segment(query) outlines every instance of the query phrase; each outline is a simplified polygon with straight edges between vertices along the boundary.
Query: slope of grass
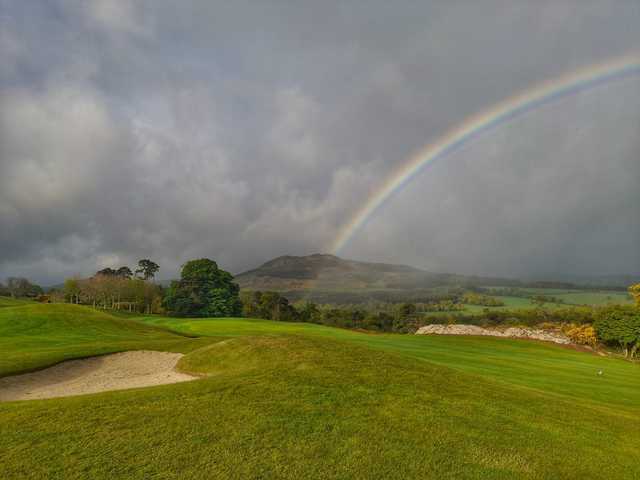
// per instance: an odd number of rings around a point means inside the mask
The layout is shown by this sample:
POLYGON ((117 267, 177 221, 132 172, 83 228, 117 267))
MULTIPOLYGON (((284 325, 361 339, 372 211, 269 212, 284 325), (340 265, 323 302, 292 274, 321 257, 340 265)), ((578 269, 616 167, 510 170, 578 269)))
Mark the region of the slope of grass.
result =
POLYGON ((282 323, 247 319, 173 319, 162 317, 138 318, 148 325, 77 307, 64 311, 47 306, 0 327, 0 339, 12 334, 15 344, 10 369, 19 369, 31 349, 55 348, 60 352, 107 344, 145 346, 186 351, 179 368, 207 376, 194 382, 69 398, 0 404, 0 479, 63 478, 67 479, 158 478, 202 479, 229 478, 295 478, 556 479, 632 479, 640 477, 640 371, 637 365, 532 342, 502 339, 365 334, 315 325, 282 323), (156 326, 208 336, 200 340, 181 338, 156 326), (35 346, 23 338, 44 337, 35 346))
POLYGON ((155 348, 164 349, 190 342, 186 337, 159 328, 132 321, 123 320, 87 307, 58 304, 31 304, 15 307, 0 308, 0 376, 18 372, 31 370, 69 359, 139 348, 155 348))
POLYGON ((540 342, 484 337, 434 336, 363 333, 311 324, 278 322, 249 319, 173 319, 166 317, 146 317, 139 320, 149 323, 175 329, 193 335, 214 336, 219 338, 252 335, 303 334, 307 336, 317 336, 355 343, 371 348, 379 349, 486 377, 490 379, 571 397, 577 396, 610 405, 627 406, 640 406, 640 366, 614 358, 602 357, 540 342))
POLYGON ((3 307, 11 307, 25 305, 32 304, 35 303, 29 300, 19 299, 8 297, 0 296, 0 308, 3 307))

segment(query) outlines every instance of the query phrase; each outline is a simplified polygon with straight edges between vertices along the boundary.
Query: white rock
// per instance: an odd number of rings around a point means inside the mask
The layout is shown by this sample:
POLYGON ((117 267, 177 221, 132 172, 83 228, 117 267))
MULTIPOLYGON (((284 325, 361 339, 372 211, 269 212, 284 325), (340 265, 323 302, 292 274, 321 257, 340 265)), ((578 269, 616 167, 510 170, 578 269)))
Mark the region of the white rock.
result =
POLYGON ((538 329, 532 329, 517 327, 510 327, 503 331, 483 328, 475 325, 448 325, 431 324, 422 327, 415 332, 419 335, 460 335, 489 336, 515 338, 525 338, 551 342, 561 344, 570 344, 571 342, 567 337, 559 333, 546 331, 538 329))

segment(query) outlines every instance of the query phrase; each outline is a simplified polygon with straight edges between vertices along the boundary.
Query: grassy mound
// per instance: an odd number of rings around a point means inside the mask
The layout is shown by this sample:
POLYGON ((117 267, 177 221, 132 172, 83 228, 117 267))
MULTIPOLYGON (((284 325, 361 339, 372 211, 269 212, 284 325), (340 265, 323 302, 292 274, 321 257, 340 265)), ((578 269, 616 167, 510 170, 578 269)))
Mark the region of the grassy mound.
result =
MULTIPOLYGON (((640 390, 638 365, 531 342, 503 339, 362 334, 319 326, 240 319, 171 319, 156 317, 143 320, 209 336, 202 339, 181 339, 169 331, 77 307, 44 306, 43 310, 21 317, 26 325, 10 329, 18 345, 13 351, 27 357, 36 338, 63 353, 80 345, 86 351, 113 341, 116 346, 149 344, 189 352, 178 364, 181 369, 203 375, 202 380, 165 386, 58 399, 0 404, 0 479, 68 478, 72 479, 149 478, 213 479, 218 478, 369 478, 482 479, 629 479, 640 478, 640 390), (605 374, 597 377, 595 369, 604 369, 605 374)), ((45 348, 37 342, 35 352, 45 348)))
POLYGON ((0 308, 0 376, 31 370, 53 364, 68 359, 139 348, 166 348, 186 341, 185 337, 159 328, 132 321, 123 320, 87 307, 57 304, 29 304, 21 306, 0 308))
POLYGON ((175 319, 164 317, 146 317, 139 320, 194 335, 224 337, 276 335, 284 333, 335 339, 403 355, 418 360, 426 361, 508 384, 561 395, 572 400, 589 400, 605 406, 615 406, 619 408, 637 408, 640 404, 640 366, 612 358, 606 358, 540 342, 484 337, 434 336, 363 333, 311 324, 278 322, 248 319, 175 319))

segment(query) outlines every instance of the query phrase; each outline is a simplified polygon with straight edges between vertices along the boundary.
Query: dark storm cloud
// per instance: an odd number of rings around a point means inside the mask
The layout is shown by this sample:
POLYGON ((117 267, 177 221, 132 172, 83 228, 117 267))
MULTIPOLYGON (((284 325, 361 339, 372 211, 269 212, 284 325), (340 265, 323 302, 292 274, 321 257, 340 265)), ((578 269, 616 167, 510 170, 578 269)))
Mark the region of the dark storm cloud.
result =
MULTIPOLYGON (((185 259, 207 255, 236 272, 279 254, 301 254, 325 250, 346 220, 407 156, 465 117, 537 82, 582 66, 640 49, 640 10, 636 2, 240 2, 98 1, 0 2, 0 276, 25 273, 45 282, 150 256, 163 265, 163 277, 171 277, 185 259)), ((637 246, 640 235, 637 180, 640 176, 640 80, 630 80, 563 102, 505 128, 420 176, 356 237, 345 253, 358 258, 404 262, 444 271, 508 274, 587 273, 640 270, 637 246)))

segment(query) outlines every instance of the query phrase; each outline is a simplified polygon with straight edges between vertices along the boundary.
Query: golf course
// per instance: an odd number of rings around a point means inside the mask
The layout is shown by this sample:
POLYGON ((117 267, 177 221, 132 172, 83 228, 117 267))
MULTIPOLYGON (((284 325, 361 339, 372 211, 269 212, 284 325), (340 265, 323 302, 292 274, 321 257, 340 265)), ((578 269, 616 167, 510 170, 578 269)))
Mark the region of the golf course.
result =
POLYGON ((0 480, 640 480, 640 0, 530 0, 316 1, 0 0, 0 480))
POLYGON ((115 315, 84 306, 64 304, 39 304, 1 299, 0 318, 0 383, 12 376, 45 369, 65 361, 121 352, 148 351, 180 353, 176 369, 195 378, 179 383, 49 399, 0 402, 0 479, 84 478, 101 479, 322 478, 533 479, 637 479, 640 472, 640 365, 611 356, 604 356, 540 342, 499 338, 405 335, 361 332, 318 325, 242 318, 179 319, 162 316, 115 315))

